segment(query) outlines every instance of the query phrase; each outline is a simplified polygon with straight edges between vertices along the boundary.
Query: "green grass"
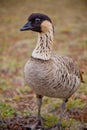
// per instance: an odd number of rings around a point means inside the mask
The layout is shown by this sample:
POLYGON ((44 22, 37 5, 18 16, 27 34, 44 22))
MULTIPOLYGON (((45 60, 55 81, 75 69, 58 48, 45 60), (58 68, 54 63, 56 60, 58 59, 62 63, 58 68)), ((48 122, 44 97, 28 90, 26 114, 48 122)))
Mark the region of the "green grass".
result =
POLYGON ((1 102, 0 103, 0 118, 4 118, 13 116, 16 112, 15 108, 13 107, 11 106, 13 105, 9 105, 5 103, 1 102))
POLYGON ((5 79, 1 78, 0 81, 0 90, 6 90, 7 88, 7 84, 5 79))
POLYGON ((47 128, 51 127, 57 123, 58 119, 56 116, 50 115, 44 115, 44 119, 46 120, 44 123, 45 127, 47 128))
POLYGON ((76 107, 82 108, 87 104, 83 102, 82 103, 81 99, 70 99, 70 100, 67 104, 67 109, 72 109, 76 107))

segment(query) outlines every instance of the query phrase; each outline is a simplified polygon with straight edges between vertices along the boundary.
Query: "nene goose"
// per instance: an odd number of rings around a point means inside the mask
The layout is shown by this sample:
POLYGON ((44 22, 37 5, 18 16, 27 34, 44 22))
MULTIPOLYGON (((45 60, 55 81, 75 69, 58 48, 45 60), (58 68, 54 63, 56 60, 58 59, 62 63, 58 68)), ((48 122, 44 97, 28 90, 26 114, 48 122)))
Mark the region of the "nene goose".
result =
MULTIPOLYGON (((27 84, 31 87, 36 94, 37 95, 38 107, 38 117, 42 116, 40 114, 42 101, 42 97, 45 96, 64 99, 63 100, 63 103, 61 109, 61 113, 60 115, 62 118, 66 103, 67 102, 69 97, 76 91, 79 86, 82 79, 82 77, 79 69, 75 63, 74 64, 73 60, 66 56, 58 56, 52 53, 53 40, 54 28, 51 19, 46 15, 38 13, 32 13, 28 19, 28 21, 20 30, 20 31, 31 30, 37 32, 38 32, 38 38, 36 46, 32 53, 32 55, 25 65, 24 70, 25 80, 27 84)), ((55 125, 59 127, 59 123, 56 124, 58 125, 55 125)))

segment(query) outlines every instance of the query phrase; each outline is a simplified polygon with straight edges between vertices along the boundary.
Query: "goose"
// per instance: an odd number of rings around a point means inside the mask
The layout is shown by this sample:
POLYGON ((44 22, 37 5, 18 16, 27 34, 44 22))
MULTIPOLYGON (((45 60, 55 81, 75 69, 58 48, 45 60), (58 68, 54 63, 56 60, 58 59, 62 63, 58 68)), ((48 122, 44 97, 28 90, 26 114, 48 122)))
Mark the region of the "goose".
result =
MULTIPOLYGON (((82 82, 82 76, 79 68, 75 62, 70 58, 66 56, 58 55, 57 57, 57 55, 53 53, 52 49, 54 42, 53 38, 54 34, 54 28, 53 24, 51 20, 47 15, 39 13, 32 13, 29 17, 27 23, 19 30, 22 31, 30 30, 38 33, 38 37, 35 49, 34 49, 30 58, 25 65, 24 69, 24 73, 25 81, 26 82, 28 86, 30 86, 35 93, 37 98, 38 112, 38 119, 41 119, 41 110, 42 100, 43 96, 47 96, 52 98, 59 98, 63 100, 62 107, 61 105, 60 122, 61 122, 66 106, 66 104, 68 100, 72 95, 79 87, 81 82, 82 82)), ((57 127, 59 128, 59 124, 61 123, 57 123, 56 126, 57 127)))

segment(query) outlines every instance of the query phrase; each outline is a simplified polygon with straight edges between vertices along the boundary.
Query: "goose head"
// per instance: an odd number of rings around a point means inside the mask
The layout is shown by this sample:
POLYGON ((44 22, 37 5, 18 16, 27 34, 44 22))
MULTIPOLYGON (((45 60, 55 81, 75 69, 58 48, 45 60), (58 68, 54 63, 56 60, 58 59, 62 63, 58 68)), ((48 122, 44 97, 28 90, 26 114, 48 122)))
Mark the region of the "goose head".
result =
POLYGON ((47 16, 48 15, 38 13, 34 13, 30 15, 27 22, 20 30, 20 31, 24 31, 28 30, 26 31, 30 30, 41 33, 45 33, 51 30, 53 30, 53 27, 51 19, 47 16))
POLYGON ((31 30, 37 32, 38 32, 38 37, 36 46, 32 53, 32 57, 35 58, 43 60, 48 60, 52 57, 51 56, 53 41, 53 34, 54 30, 53 25, 51 20, 47 15, 38 13, 34 13, 30 15, 27 22, 20 30, 21 31, 31 30))

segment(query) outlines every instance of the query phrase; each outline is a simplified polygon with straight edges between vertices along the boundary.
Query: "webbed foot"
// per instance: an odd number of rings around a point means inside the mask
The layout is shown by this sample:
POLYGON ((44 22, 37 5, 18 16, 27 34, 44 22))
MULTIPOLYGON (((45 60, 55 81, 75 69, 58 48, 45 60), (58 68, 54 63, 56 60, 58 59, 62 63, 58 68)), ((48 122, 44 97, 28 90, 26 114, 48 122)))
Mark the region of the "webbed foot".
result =
POLYGON ((34 120, 29 122, 29 124, 25 126, 25 130, 44 130, 44 128, 43 119, 39 117, 39 118, 34 119, 34 120))
POLYGON ((61 123, 58 122, 57 124, 48 129, 49 130, 64 130, 61 123))

